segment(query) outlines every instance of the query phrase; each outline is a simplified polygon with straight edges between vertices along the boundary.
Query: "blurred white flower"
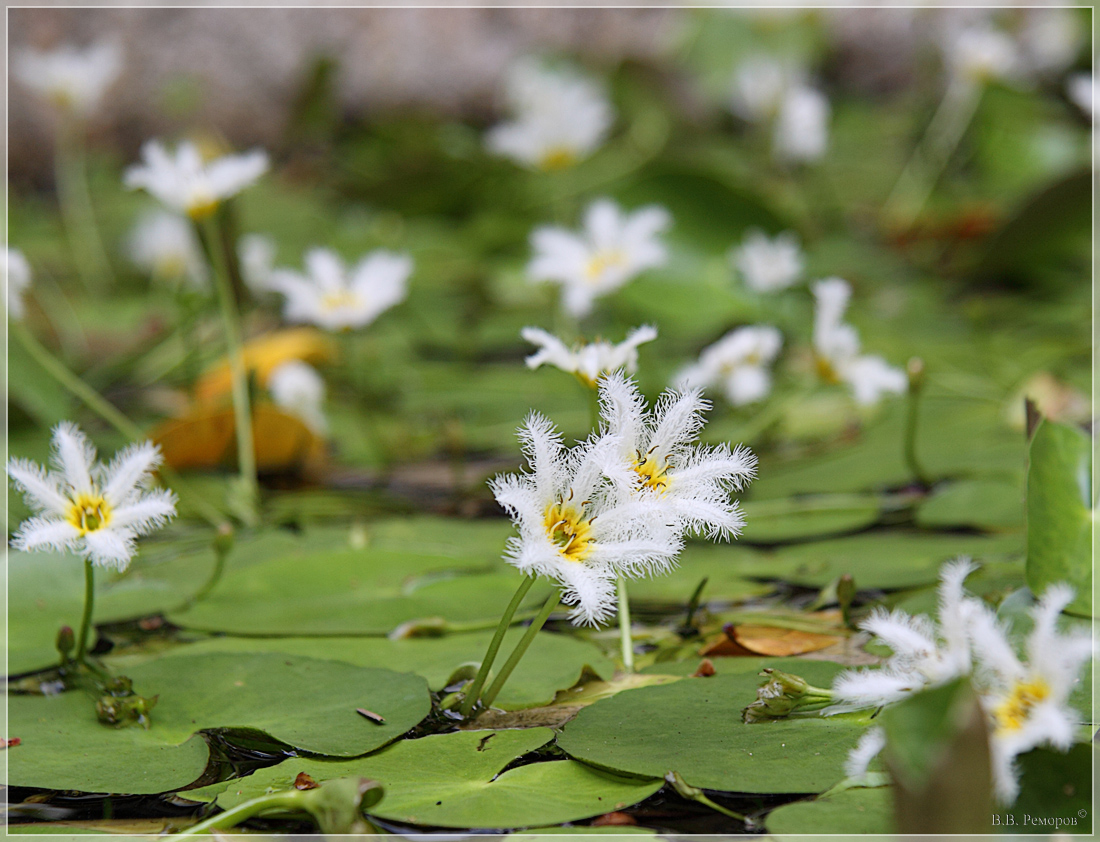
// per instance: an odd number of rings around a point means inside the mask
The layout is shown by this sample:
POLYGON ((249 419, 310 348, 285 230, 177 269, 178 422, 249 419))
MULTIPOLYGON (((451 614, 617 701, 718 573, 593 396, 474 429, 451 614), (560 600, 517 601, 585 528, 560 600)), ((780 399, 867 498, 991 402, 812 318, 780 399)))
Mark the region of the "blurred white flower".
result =
POLYGON ((23 298, 25 292, 32 282, 32 273, 28 262, 22 252, 5 246, 4 251, 4 278, 5 300, 7 301, 8 315, 11 319, 20 320, 24 317, 25 312, 23 298))
POLYGON ((305 275, 286 269, 276 269, 271 273, 269 287, 285 296, 284 316, 287 321, 311 323, 328 330, 347 330, 364 327, 374 321, 379 314, 403 301, 407 293, 407 280, 412 270, 412 259, 406 255, 379 250, 366 255, 350 270, 336 253, 327 249, 315 248, 306 253, 304 261, 306 271, 305 275))
POLYGON ((845 773, 848 778, 857 781, 861 780, 866 776, 870 763, 885 747, 886 739, 884 730, 880 727, 871 727, 861 737, 857 745, 850 753, 845 765, 845 773))
POLYGON ((828 125, 831 109, 827 97, 817 89, 802 85, 791 87, 784 98, 774 125, 773 149, 777 158, 784 161, 802 163, 818 160, 826 153, 828 142, 828 125))
MULTIPOLYGON (((756 474, 756 457, 742 445, 732 449, 726 444, 708 447, 695 444, 704 423, 703 413, 711 406, 697 390, 665 392, 651 413, 635 384, 622 373, 613 373, 600 382, 601 411, 605 428, 614 440, 632 483, 620 487, 629 499, 648 501, 660 506, 655 515, 675 524, 677 529, 704 535, 713 539, 739 535, 744 523, 742 513, 732 494, 743 489, 756 474)), ((633 563, 644 570, 646 564, 655 565, 657 570, 664 570, 671 560, 655 558, 633 563)))
POLYGON ((632 330, 623 342, 617 345, 604 340, 569 347, 557 337, 537 327, 524 327, 520 333, 524 339, 540 347, 538 351, 525 359, 527 366, 533 369, 547 363, 574 375, 589 388, 594 388, 601 377, 621 369, 632 374, 637 371, 639 345, 657 339, 657 329, 651 326, 642 326, 632 330))
POLYGON ((755 123, 773 120, 777 115, 788 90, 805 76, 802 69, 792 64, 767 55, 756 55, 742 61, 734 70, 731 81, 731 94, 730 107, 734 114, 749 122, 755 123))
POLYGON ((1081 668, 1093 654, 1092 640, 1088 632, 1059 634, 1056 625, 1060 612, 1073 600, 1073 590, 1064 584, 1049 587, 1031 611, 1034 626, 1026 642, 1027 663, 1019 659, 992 611, 981 604, 970 625, 974 655, 978 662, 978 681, 984 706, 991 720, 993 731, 991 745, 995 790, 1000 801, 1011 804, 1015 799, 1019 788, 1014 758, 1042 744, 1067 751, 1074 741, 1080 715, 1068 705, 1068 699, 1079 678, 1081 668))
POLYGON ((154 278, 173 280, 185 280, 196 286, 203 286, 207 280, 207 270, 196 235, 190 222, 176 213, 162 210, 146 214, 139 221, 128 238, 127 249, 130 258, 134 265, 154 278))
POLYGON ((269 164, 266 152, 257 149, 243 154, 226 155, 204 163, 198 148, 191 142, 179 143, 173 156, 159 141, 153 140, 145 143, 142 149, 142 163, 129 167, 124 174, 124 185, 130 189, 143 188, 168 207, 198 220, 207 217, 215 211, 220 202, 235 195, 252 184, 267 171, 269 164))
POLYGON ((301 360, 290 360, 274 368, 268 376, 267 388, 273 400, 278 407, 301 420, 311 431, 320 436, 327 434, 327 422, 322 409, 326 392, 325 384, 319 373, 311 366, 301 360))
POLYGON ((903 370, 890 366, 879 356, 859 355, 860 343, 856 329, 842 321, 851 293, 850 284, 839 278, 831 278, 815 282, 812 288, 816 301, 813 341, 818 374, 825 382, 833 384, 848 383, 858 404, 865 405, 876 403, 883 393, 903 393, 907 386, 907 378, 903 370))
POLYGON ((43 97, 60 110, 86 116, 97 109, 106 91, 119 75, 122 68, 121 51, 116 43, 96 43, 82 49, 71 45, 65 45, 53 50, 24 49, 17 52, 14 58, 13 70, 16 76, 23 84, 43 97))
POLYGON ((770 238, 760 229, 750 229, 746 234, 742 244, 730 251, 730 260, 739 272, 749 288, 757 292, 772 292, 790 287, 801 277, 804 267, 803 257, 797 238, 793 232, 784 232, 770 238))
POLYGON ((1066 89, 1069 99, 1084 113, 1090 117, 1094 115, 1094 80, 1092 75, 1088 73, 1077 73, 1070 76, 1066 84, 1066 89))
POLYGON ((1020 71, 1019 48, 1012 36, 985 22, 973 24, 946 34, 943 46, 946 62, 951 73, 962 80, 975 84, 983 84, 990 81, 1011 79, 1020 71))
POLYGON ((136 539, 161 526, 176 514, 174 495, 171 491, 147 488, 153 472, 161 461, 159 449, 149 442, 130 445, 118 453, 108 466, 97 462, 95 448, 72 423, 64 422, 55 427, 53 433, 53 471, 47 471, 29 460, 13 458, 8 465, 8 474, 37 515, 21 523, 12 541, 13 548, 25 551, 50 550, 70 550, 99 566, 125 569, 136 551, 136 539))
POLYGON ((707 388, 720 385, 730 405, 740 406, 759 401, 771 392, 771 366, 778 354, 783 342, 781 332, 773 326, 762 325, 738 328, 703 350, 697 362, 684 368, 675 378, 676 384, 682 388, 707 388))
POLYGON ((667 210, 658 206, 648 206, 626 214, 612 200, 600 199, 593 202, 586 211, 583 233, 576 233, 560 227, 540 227, 531 234, 531 242, 535 253, 526 270, 532 281, 555 281, 563 286, 563 305, 568 312, 579 318, 590 313, 595 299, 619 288, 644 270, 663 265, 667 259, 667 251, 659 236, 672 222, 667 210))
POLYGON ((1022 61, 1030 72, 1041 75, 1061 73, 1075 61, 1082 47, 1084 36, 1081 19, 1077 9, 1052 7, 1054 8, 1033 8, 1026 10, 1023 25, 1019 35, 1019 43, 1022 54, 1022 61))
POLYGON ((550 170, 568 167, 593 153, 604 140, 613 121, 613 112, 606 94, 598 84, 572 70, 548 68, 536 60, 519 61, 511 70, 507 84, 506 96, 515 118, 490 129, 485 142, 489 150, 530 168, 550 170))
POLYGON ((247 234, 240 238, 237 248, 238 257, 243 281, 253 294, 257 295, 272 291, 272 279, 276 254, 276 246, 272 238, 261 234, 247 234))
POLYGON ((619 442, 604 433, 567 450, 550 422, 538 414, 531 414, 519 434, 531 472, 498 476, 489 484, 498 502, 511 516, 520 536, 508 540, 507 560, 527 575, 546 575, 561 584, 563 601, 574 606, 571 617, 576 624, 598 625, 615 611, 615 584, 618 577, 646 569, 667 567, 683 547, 679 533, 653 514, 654 506, 650 501, 622 499, 608 483, 611 476, 620 484, 629 481, 617 460, 619 442))

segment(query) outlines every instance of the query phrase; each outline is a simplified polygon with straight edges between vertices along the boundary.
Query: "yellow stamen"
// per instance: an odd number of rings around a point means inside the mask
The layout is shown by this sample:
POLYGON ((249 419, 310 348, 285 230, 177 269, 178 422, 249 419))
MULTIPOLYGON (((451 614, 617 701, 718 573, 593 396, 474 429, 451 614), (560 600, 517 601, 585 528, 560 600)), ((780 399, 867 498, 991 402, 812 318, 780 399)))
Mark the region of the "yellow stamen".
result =
POLYGON ((643 456, 639 456, 634 463, 633 468, 643 480, 643 487, 665 493, 670 482, 667 472, 669 467, 666 459, 663 465, 650 453, 643 456))
POLYGON ((555 146, 547 149, 540 158, 538 164, 539 168, 545 171, 554 171, 566 169, 576 164, 578 159, 576 154, 571 148, 564 146, 555 146))
POLYGON ((997 731, 1002 732, 1018 731, 1026 724, 1034 707, 1048 698, 1050 694, 1050 687, 1041 677, 1016 683, 1009 696, 993 710, 997 731))
POLYGON ((213 198, 196 197, 187 208, 187 213, 190 218, 197 222, 201 221, 211 216, 217 209, 218 205, 218 201, 213 198))
POLYGON ((72 503, 68 513, 67 520, 83 535, 96 531, 108 525, 111 519, 111 507, 101 495, 80 494, 72 503))
POLYGON ((592 551, 591 520, 583 517, 583 504, 581 510, 566 501, 560 500, 547 508, 544 517, 544 526, 551 540, 558 548, 560 553, 569 561, 582 562, 592 551))
POLYGON ((829 359, 820 355, 815 355, 815 365, 818 376, 827 384, 836 385, 842 382, 839 375, 829 359))
POLYGON ((590 258, 585 268, 585 275, 588 281, 593 283, 601 280, 603 275, 609 270, 625 264, 626 259, 622 252, 615 250, 597 252, 590 258))
POLYGON ((320 306, 323 311, 330 312, 358 306, 359 302, 359 297, 353 293, 347 290, 339 290, 326 293, 321 297, 320 306))

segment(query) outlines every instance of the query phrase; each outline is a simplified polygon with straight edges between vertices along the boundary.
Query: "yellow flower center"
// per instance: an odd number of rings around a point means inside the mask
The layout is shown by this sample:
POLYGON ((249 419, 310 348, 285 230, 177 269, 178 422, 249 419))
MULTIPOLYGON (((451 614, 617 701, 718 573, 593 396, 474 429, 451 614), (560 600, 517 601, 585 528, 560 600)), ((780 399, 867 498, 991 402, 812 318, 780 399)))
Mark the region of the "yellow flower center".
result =
POLYGON ((101 495, 80 494, 72 503, 68 513, 67 519, 82 535, 99 530, 107 525, 111 518, 111 507, 101 495))
POLYGON ((841 382, 839 375, 829 359, 821 355, 815 355, 815 367, 818 375, 826 384, 836 385, 841 382))
POLYGON ((642 479, 643 487, 660 492, 666 491, 670 482, 667 472, 669 467, 667 460, 661 463, 649 453, 644 456, 639 455, 632 468, 642 479))
POLYGON ((156 261, 155 270, 156 275, 163 278, 175 278, 180 277, 186 274, 188 266, 186 258, 182 255, 177 253, 167 254, 156 261))
POLYGON ((583 517, 583 506, 579 509, 567 501, 560 500, 547 508, 544 517, 544 526, 551 540, 565 559, 576 562, 582 562, 592 551, 591 520, 583 517))
POLYGON ((201 221, 211 216, 217 210, 218 204, 218 200, 212 197, 194 196, 187 208, 187 213, 190 218, 196 222, 201 221))
POLYGON ((1050 689, 1046 682, 1038 677, 1030 680, 1017 683, 1009 696, 994 709, 993 714, 997 730, 1001 732, 1011 732, 1020 730, 1027 722, 1034 707, 1049 697, 1050 689))
POLYGON ((622 265, 626 262, 625 256, 621 251, 615 250, 597 251, 589 260, 585 267, 585 276, 588 281, 594 283, 600 281, 605 273, 609 270, 622 265))
POLYGON ((346 290, 338 290, 325 293, 321 298, 320 303, 321 309, 326 312, 331 312, 358 306, 359 302, 359 297, 350 291, 346 290))
POLYGON ((556 146, 548 148, 542 155, 538 164, 539 168, 545 171, 554 171, 566 169, 574 165, 578 161, 577 156, 573 150, 566 146, 556 146))
POLYGON ((50 88, 47 97, 48 101, 56 108, 63 111, 67 111, 75 107, 75 99, 70 89, 66 87, 58 87, 50 88))

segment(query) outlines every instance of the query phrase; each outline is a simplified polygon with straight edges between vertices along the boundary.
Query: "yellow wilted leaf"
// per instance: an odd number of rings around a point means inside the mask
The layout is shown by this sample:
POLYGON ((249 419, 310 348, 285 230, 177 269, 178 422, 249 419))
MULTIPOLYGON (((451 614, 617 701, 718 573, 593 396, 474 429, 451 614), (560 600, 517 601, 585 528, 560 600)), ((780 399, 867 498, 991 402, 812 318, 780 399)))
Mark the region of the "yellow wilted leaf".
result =
MULTIPOLYGON (((231 409, 198 406, 185 416, 165 422, 153 432, 152 439, 160 447, 167 465, 177 470, 234 467, 236 463, 235 419, 231 409)), ((253 406, 253 433, 258 470, 265 472, 302 471, 309 472, 323 462, 325 455, 324 442, 301 421, 269 404, 253 406)))
MULTIPOLYGON (((332 359, 334 351, 331 341, 321 332, 313 328, 302 327, 273 332, 254 339, 245 344, 243 352, 246 369, 261 387, 265 386, 272 371, 285 362, 299 360, 312 364, 322 363, 332 359)), ((223 359, 203 375, 195 385, 196 400, 200 403, 209 403, 231 392, 231 376, 228 361, 223 359)))
POLYGON ((786 629, 762 625, 745 625, 734 626, 731 636, 738 644, 753 654, 779 657, 803 654, 827 648, 844 640, 843 636, 815 633, 791 629, 786 629))

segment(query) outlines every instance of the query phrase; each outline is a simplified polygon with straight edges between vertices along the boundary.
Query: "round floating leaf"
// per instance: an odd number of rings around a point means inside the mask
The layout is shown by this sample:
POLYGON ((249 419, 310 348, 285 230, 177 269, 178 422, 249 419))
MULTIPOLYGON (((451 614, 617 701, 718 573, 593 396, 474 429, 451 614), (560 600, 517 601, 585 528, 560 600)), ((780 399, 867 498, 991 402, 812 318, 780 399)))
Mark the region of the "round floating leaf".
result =
POLYGON ((878 498, 872 495, 838 494, 792 499, 749 501, 743 505, 746 525, 741 537, 745 541, 757 543, 771 543, 853 532, 870 526, 879 519, 882 507, 878 498))
POLYGON ((430 700, 424 680, 418 676, 327 661, 273 654, 213 654, 162 658, 128 668, 136 691, 147 697, 159 695, 149 731, 138 727, 115 729, 98 723, 91 698, 76 691, 53 697, 11 697, 10 733, 23 739, 18 753, 9 754, 9 780, 16 785, 95 792, 148 793, 177 789, 194 781, 206 764, 207 748, 196 731, 219 728, 255 729, 298 749, 319 754, 351 756, 374 750, 408 730, 430 712, 430 700), (378 725, 355 712, 361 707, 383 716, 386 722, 378 725))
POLYGON ((393 821, 439 827, 474 828, 510 828, 555 824, 595 816, 634 804, 657 791, 663 782, 612 775, 570 760, 531 763, 501 773, 510 763, 553 739, 552 729, 536 728, 524 730, 458 732, 399 742, 371 756, 348 761, 292 759, 227 784, 219 784, 189 795, 210 795, 220 789, 216 804, 226 809, 266 791, 291 788, 297 775, 303 771, 317 781, 355 775, 379 781, 386 790, 383 799, 370 813, 393 821))
MULTIPOLYGON (((638 775, 661 776, 675 770, 691 785, 705 789, 761 793, 821 792, 843 779, 844 761, 864 730, 865 722, 844 716, 800 718, 749 725, 741 721, 741 709, 754 700, 761 680, 757 675, 741 673, 690 679, 623 692, 583 709, 558 738, 558 745, 573 757, 606 768, 638 775)), ((783 665, 815 685, 827 686, 841 666, 829 662, 799 661, 797 667, 783 665)))
POLYGON ((1076 588, 1077 597, 1068 610, 1088 615, 1092 613, 1092 505, 1091 448, 1089 438, 1076 428, 1043 420, 1036 429, 1030 446, 1027 486, 1027 581, 1033 592, 1040 593, 1049 585, 1058 582, 1067 582, 1076 588))
POLYGON ((1019 484, 1000 480, 962 480, 937 491, 919 506, 916 515, 918 525, 928 528, 947 528, 967 526, 990 531, 1008 531, 1020 528, 1023 523, 1023 492, 1019 484))
POLYGON ((774 810, 765 818, 765 826, 769 833, 776 837, 827 834, 850 836, 861 834, 877 834, 886 835, 894 833, 893 808, 890 787, 847 789, 832 795, 785 805, 774 810))
POLYGON ((1018 762, 1020 774, 1020 792, 1009 813, 1015 819, 1012 832, 1031 833, 1049 833, 1056 829, 1071 834, 1090 834, 1095 826, 1092 813, 1094 747, 1087 743, 1076 743, 1065 753, 1043 748, 1035 749, 1020 756, 1018 762))
POLYGON ((773 586, 746 578, 742 573, 741 560, 758 559, 761 555, 749 547, 737 545, 699 545, 690 545, 681 555, 677 567, 668 574, 628 581, 628 592, 632 603, 646 603, 654 606, 685 607, 704 576, 708 581, 701 594, 702 601, 715 600, 740 602, 772 592, 773 586))

